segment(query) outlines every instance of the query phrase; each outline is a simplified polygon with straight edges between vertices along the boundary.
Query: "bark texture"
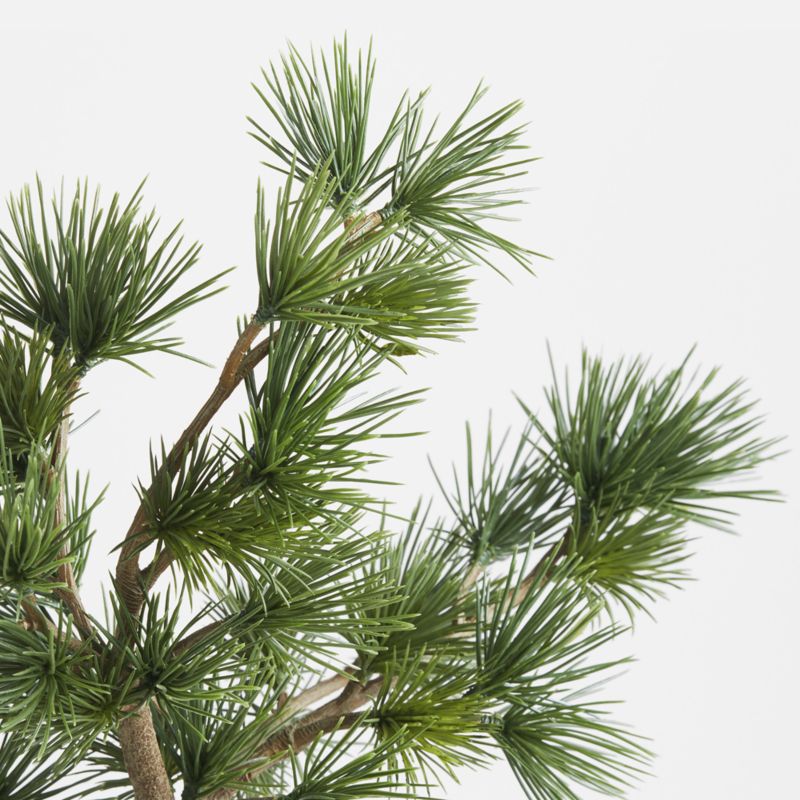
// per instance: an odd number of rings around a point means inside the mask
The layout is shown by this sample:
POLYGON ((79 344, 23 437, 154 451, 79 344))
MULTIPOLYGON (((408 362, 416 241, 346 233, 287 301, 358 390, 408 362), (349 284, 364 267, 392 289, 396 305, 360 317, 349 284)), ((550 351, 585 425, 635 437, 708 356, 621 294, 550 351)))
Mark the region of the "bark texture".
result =
POLYGON ((136 800, 174 800, 173 790, 164 765, 153 725, 151 712, 149 706, 144 706, 136 713, 124 719, 119 726, 119 736, 126 767, 134 790, 136 800))

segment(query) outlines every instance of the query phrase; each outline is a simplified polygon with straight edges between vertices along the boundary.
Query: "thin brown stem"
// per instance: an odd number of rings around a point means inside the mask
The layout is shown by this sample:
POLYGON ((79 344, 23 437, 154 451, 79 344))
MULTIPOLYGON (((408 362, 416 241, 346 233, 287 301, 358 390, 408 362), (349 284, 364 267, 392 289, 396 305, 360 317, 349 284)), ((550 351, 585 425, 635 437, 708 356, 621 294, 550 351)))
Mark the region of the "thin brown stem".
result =
POLYGON ((539 560, 535 566, 523 579, 511 597, 510 606, 515 607, 522 602, 534 586, 540 583, 548 581, 552 576, 556 568, 557 563, 569 550, 570 532, 568 531, 557 541, 552 544, 543 557, 539 560))
MULTIPOLYGON (((54 589, 54 593, 71 613, 77 629, 84 638, 92 637, 94 631, 93 626, 87 614, 80 595, 71 562, 66 561, 58 566, 56 576, 57 582, 61 585, 54 589)), ((58 529, 66 524, 66 516, 64 475, 61 471, 61 462, 66 456, 71 410, 69 405, 64 410, 58 429, 53 450, 53 465, 48 479, 59 481, 58 494, 54 518, 54 524, 58 529)), ((64 542, 58 557, 66 560, 70 555, 68 542, 64 542)), ((77 378, 70 388, 70 395, 74 397, 79 390, 79 382, 77 378)))
POLYGON ((27 630, 37 630, 44 633, 48 632, 50 622, 39 607, 34 595, 25 595, 21 601, 21 607, 23 615, 22 626, 27 630))
MULTIPOLYGON (((52 632, 57 637, 61 636, 61 633, 57 627, 46 615, 38 604, 34 595, 26 595, 21 601, 24 618, 23 627, 29 630, 37 630, 46 635, 52 632)), ((84 646, 84 642, 80 638, 72 637, 66 642, 71 650, 79 650, 84 646)))
POLYGON ((323 699, 338 691, 342 691, 353 679, 345 675, 336 674, 328 678, 324 679, 300 692, 294 697, 289 698, 281 710, 285 713, 290 715, 308 708, 323 699))
MULTIPOLYGON (((337 688, 342 687, 341 693, 334 699, 311 711, 299 720, 265 740, 258 751, 258 757, 269 758, 276 756, 266 765, 270 767, 287 757, 288 751, 299 752, 307 746, 321 730, 331 730, 349 727, 362 717, 357 711, 378 695, 383 684, 383 676, 378 676, 363 685, 342 676, 334 676, 310 687, 296 697, 289 700, 283 709, 296 711, 307 707, 333 693, 337 688)), ((537 564, 523 579, 509 601, 512 607, 519 605, 532 588, 552 576, 557 561, 568 552, 571 533, 567 532, 551 546, 537 564)), ((479 578, 482 570, 473 568, 464 579, 460 596, 464 596, 479 578)), ((206 800, 231 800, 237 792, 231 790, 224 790, 209 796, 206 800)), ((263 767, 241 778, 245 783, 268 767, 263 767)))
POLYGON ((175 644, 172 650, 173 657, 177 658, 196 644, 200 642, 220 628, 230 622, 229 618, 218 619, 211 622, 192 632, 175 644))
MULTIPOLYGON (((302 751, 321 733, 347 729, 358 723, 363 714, 358 711, 378 694, 384 680, 380 677, 372 680, 363 686, 349 682, 342 693, 335 699, 304 716, 295 724, 290 725, 265 740, 253 757, 260 759, 267 759, 267 763, 249 772, 240 779, 240 783, 248 783, 264 771, 288 757, 290 751, 297 753, 302 751), (356 687, 349 692, 351 686, 356 687)), ((224 789, 207 796, 206 800, 230 800, 237 795, 237 789, 224 789)))
MULTIPOLYGON (((179 466, 187 448, 195 442, 217 412, 250 370, 267 355, 275 334, 258 347, 251 350, 250 346, 264 327, 263 323, 253 319, 242 331, 224 365, 216 386, 209 397, 175 443, 161 468, 169 473, 174 472, 179 466)), ((135 515, 121 548, 116 571, 117 589, 128 611, 134 616, 138 615, 144 599, 145 588, 149 588, 170 565, 172 557, 168 550, 162 551, 156 563, 143 570, 139 570, 139 553, 152 541, 147 531, 145 505, 142 501, 135 515), (145 587, 143 577, 150 586, 145 587)))

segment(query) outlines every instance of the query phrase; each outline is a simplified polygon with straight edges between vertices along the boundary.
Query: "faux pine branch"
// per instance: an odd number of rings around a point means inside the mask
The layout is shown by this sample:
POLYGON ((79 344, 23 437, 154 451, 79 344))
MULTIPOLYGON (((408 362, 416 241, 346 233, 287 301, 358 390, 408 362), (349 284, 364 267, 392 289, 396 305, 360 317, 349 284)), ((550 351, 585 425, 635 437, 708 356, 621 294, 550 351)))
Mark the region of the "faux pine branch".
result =
POLYGON ((197 278, 198 245, 184 243, 177 227, 163 229, 138 189, 130 199, 105 199, 86 184, 52 193, 39 183, 10 197, 8 225, 0 232, 0 587, 0 796, 13 800, 88 798, 170 799, 436 797, 442 779, 505 758, 528 799, 576 799, 585 787, 617 796, 649 767, 647 747, 608 713, 606 690, 587 691, 615 667, 604 648, 686 574, 688 528, 729 526, 732 500, 771 497, 746 483, 755 468, 774 451, 744 390, 686 363, 660 373, 638 358, 609 363, 585 354, 578 376, 552 378, 541 416, 522 401, 518 433, 467 437, 467 463, 430 480, 441 499, 388 515, 368 468, 381 457, 381 438, 402 432, 401 412, 422 398, 415 388, 380 394, 372 378, 389 370, 402 382, 402 363, 469 329, 475 307, 468 290, 474 268, 529 269, 536 253, 501 234, 497 221, 517 202, 530 158, 518 102, 492 110, 479 87, 453 122, 427 123, 425 94, 400 97, 387 124, 378 131, 370 118, 375 66, 371 51, 353 56, 345 43, 307 59, 294 49, 263 72, 250 132, 284 185, 274 196, 259 186, 256 193, 254 274, 259 285, 214 387, 175 443, 152 445, 149 472, 136 483, 140 504, 127 530, 93 532, 92 513, 102 498, 69 466, 71 415, 86 373, 116 359, 143 370, 141 356, 154 351, 184 355, 182 342, 162 332, 181 311, 220 292, 220 276, 197 278), (91 547, 114 552, 117 560, 103 615, 83 606, 80 589, 91 547), (230 431, 212 427, 216 413, 229 400, 241 409, 240 423, 230 431))

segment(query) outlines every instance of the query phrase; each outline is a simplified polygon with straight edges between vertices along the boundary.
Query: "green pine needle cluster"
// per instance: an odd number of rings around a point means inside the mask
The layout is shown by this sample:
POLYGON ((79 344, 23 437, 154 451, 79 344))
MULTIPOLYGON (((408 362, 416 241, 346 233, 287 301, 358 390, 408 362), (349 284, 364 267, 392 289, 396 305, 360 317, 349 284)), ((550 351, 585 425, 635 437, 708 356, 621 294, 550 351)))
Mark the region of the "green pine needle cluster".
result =
POLYGON ((41 183, 11 197, 0 245, 0 797, 171 800, 418 798, 438 795, 443 782, 505 758, 531 800, 576 800, 586 788, 618 797, 648 769, 650 753, 610 712, 604 682, 622 662, 608 656, 608 645, 670 588, 685 580, 690 541, 704 527, 729 529, 734 501, 773 498, 750 482, 758 466, 777 452, 742 384, 692 370, 690 360, 661 373, 640 359, 609 361, 585 354, 578 376, 551 379, 543 413, 521 400, 518 432, 477 437, 467 428, 465 463, 431 476, 432 496, 405 510, 387 507, 372 471, 389 437, 408 435, 401 414, 423 396, 401 370, 407 359, 471 329, 475 308, 469 289, 475 268, 530 267, 534 252, 504 235, 503 219, 531 162, 518 102, 479 113, 488 92, 480 86, 451 124, 425 126, 428 92, 400 97, 387 123, 375 133, 371 103, 377 83, 373 51, 354 54, 346 41, 306 58, 295 47, 264 72, 251 132, 280 176, 276 193, 258 183, 254 230, 256 292, 214 388, 175 444, 151 447, 149 472, 135 483, 139 507, 128 528, 95 536, 88 480, 69 469, 70 427, 84 372, 112 359, 135 364, 148 352, 180 353, 181 342, 161 332, 181 311, 219 292, 219 275, 204 277, 197 245, 183 245, 177 227, 158 238, 155 212, 141 213, 141 186, 126 203, 115 194, 105 208, 85 183, 51 201, 41 183), (84 608, 80 593, 94 545, 118 559, 102 614, 84 608), (214 415, 231 396, 241 405, 238 425, 212 429, 214 415), (377 379, 388 372, 401 388, 379 392, 377 379))
POLYGON ((11 232, 0 232, 0 313, 10 321, 32 330, 46 326, 55 350, 68 349, 76 366, 85 369, 102 360, 116 359, 131 363, 134 356, 153 351, 176 353, 181 341, 175 338, 158 338, 158 334, 179 312, 217 292, 217 275, 175 295, 175 287, 197 262, 200 248, 196 243, 185 248, 176 225, 159 241, 157 237, 158 221, 153 212, 141 214, 141 185, 125 204, 116 193, 106 209, 101 207, 99 189, 90 195, 87 182, 77 186, 71 198, 65 197, 63 189, 48 202, 41 182, 37 178, 35 196, 28 187, 8 200, 11 232))

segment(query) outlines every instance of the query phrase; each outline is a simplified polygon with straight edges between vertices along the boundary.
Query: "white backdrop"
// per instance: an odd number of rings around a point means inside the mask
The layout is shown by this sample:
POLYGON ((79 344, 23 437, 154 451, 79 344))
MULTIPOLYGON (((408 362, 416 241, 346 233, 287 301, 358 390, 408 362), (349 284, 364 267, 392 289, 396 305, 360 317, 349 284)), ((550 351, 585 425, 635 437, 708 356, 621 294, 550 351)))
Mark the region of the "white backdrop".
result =
MULTIPOLYGON (((452 114, 482 76, 493 87, 487 105, 523 97, 533 152, 545 157, 532 168, 535 187, 517 230, 525 243, 552 256, 532 278, 512 268, 513 286, 485 270, 473 289, 481 304, 478 331, 409 367, 408 386, 431 386, 426 403, 406 415, 406 428, 430 430, 425 441, 396 441, 380 474, 406 483, 388 492, 401 508, 433 489, 424 456, 444 465, 462 454, 463 420, 483 423, 490 408, 500 426, 521 421, 512 392, 538 407, 547 374, 545 343, 549 340, 559 363, 577 365, 582 344, 611 356, 641 351, 658 364, 674 364, 696 342, 698 364, 724 364, 724 377, 746 376, 754 395, 763 399, 767 433, 798 441, 798 214, 800 210, 800 21, 784 6, 755 3, 445 3, 299 2, 282 8, 268 2, 5 3, 0 14, 0 192, 15 191, 38 171, 46 183, 85 176, 111 190, 129 191, 149 173, 145 195, 167 222, 184 217, 188 234, 205 242, 200 273, 237 263, 228 292, 188 313, 177 325, 192 352, 217 363, 229 349, 235 316, 254 307, 251 224, 260 150, 244 135, 246 114, 261 113, 249 83, 289 38, 302 47, 327 44, 346 29, 356 46, 373 37, 379 61, 377 113, 384 116, 403 88, 433 87, 428 108, 452 114)), ((626 700, 617 714, 654 740, 656 774, 631 791, 631 797, 652 800, 795 798, 800 700, 797 683, 798 457, 792 453, 763 469, 763 485, 784 491, 787 505, 744 504, 735 537, 700 530, 692 566, 697 582, 673 594, 620 645, 619 653, 635 653, 639 660, 606 691, 626 700)), ((99 534, 87 592, 96 611, 110 560, 101 558, 121 538, 136 503, 131 481, 145 470, 149 440, 174 438, 212 385, 214 372, 186 362, 153 356, 146 363, 156 382, 122 366, 104 366, 91 373, 77 416, 102 412, 72 440, 73 461, 92 472, 95 489, 109 482, 107 501, 96 516, 99 534)), ((470 774, 447 790, 451 798, 523 797, 509 770, 500 762, 488 772, 470 774)), ((238 409, 233 401, 221 418, 231 424, 238 409)))

